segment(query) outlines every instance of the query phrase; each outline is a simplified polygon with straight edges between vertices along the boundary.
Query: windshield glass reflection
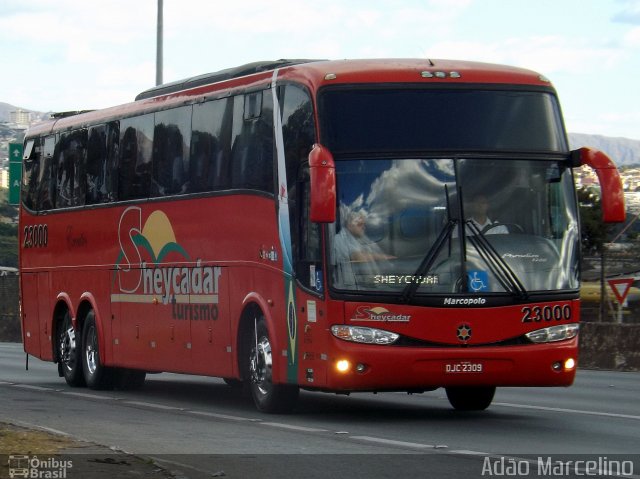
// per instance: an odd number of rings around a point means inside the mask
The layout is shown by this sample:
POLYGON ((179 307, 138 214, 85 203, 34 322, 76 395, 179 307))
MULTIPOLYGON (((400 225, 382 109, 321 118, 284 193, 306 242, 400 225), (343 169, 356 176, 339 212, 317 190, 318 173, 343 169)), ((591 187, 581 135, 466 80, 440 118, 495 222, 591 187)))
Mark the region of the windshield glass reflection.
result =
POLYGON ((397 292, 409 301, 414 295, 463 293, 468 294, 504 293, 522 297, 532 292, 576 288, 579 238, 570 171, 556 161, 464 159, 363 159, 336 161, 339 209, 337 222, 330 228, 330 255, 332 287, 339 290, 397 292))

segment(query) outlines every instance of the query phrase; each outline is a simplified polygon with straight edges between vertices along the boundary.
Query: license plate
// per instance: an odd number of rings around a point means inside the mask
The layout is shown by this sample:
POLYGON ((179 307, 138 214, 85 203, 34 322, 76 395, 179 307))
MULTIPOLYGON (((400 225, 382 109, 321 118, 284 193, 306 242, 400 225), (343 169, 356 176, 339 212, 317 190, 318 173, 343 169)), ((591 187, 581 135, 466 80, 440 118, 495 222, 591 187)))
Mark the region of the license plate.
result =
POLYGON ((461 362, 445 363, 445 373, 451 374, 466 373, 482 373, 484 368, 482 363, 478 362, 460 361, 461 362))

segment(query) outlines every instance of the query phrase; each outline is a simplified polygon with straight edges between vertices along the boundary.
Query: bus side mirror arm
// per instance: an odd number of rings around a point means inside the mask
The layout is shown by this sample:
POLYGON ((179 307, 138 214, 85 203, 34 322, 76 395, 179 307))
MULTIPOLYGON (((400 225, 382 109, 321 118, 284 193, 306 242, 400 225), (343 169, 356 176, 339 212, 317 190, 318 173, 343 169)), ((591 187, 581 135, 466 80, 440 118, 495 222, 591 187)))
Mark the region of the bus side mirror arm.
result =
POLYGON ((315 223, 333 223, 336 219, 336 188, 335 165, 333 156, 327 148, 319 144, 315 144, 309 154, 310 186, 311 199, 310 212, 310 220, 315 223))
POLYGON ((570 160, 573 166, 587 165, 593 169, 597 175, 601 190, 602 221, 606 223, 617 223, 625 221, 626 215, 624 195, 622 182, 616 166, 613 162, 606 154, 601 151, 586 147, 571 152, 570 160))

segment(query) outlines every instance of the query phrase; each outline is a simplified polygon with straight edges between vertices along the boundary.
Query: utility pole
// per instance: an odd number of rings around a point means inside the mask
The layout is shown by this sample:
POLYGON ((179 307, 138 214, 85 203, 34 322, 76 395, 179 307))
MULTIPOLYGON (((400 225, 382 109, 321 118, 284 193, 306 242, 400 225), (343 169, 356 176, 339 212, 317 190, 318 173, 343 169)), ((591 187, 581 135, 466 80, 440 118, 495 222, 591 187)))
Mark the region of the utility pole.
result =
POLYGON ((158 0, 157 17, 157 43, 156 66, 156 85, 159 85, 163 83, 163 0, 158 0))

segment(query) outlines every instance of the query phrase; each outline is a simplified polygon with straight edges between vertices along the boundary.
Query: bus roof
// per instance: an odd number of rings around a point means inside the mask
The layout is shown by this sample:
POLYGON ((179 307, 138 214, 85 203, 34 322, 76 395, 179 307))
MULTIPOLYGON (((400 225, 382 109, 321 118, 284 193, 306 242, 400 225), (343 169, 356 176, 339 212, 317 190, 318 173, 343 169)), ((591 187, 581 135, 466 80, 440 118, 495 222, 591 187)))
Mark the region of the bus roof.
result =
POLYGON ((327 60, 282 59, 274 61, 261 61, 164 84, 144 91, 137 95, 134 102, 101 110, 81 112, 77 115, 61 117, 35 126, 27 132, 27 137, 46 134, 51 132, 80 127, 157 110, 161 101, 163 107, 176 106, 192 99, 230 90, 255 86, 270 80, 274 70, 279 69, 278 80, 302 81, 314 90, 326 85, 358 83, 363 84, 369 83, 456 84, 464 83, 487 84, 509 84, 551 87, 550 81, 534 71, 509 66, 476 62, 433 59, 393 59, 327 60))
POLYGON ((432 79, 437 81, 450 80, 467 83, 501 83, 549 85, 549 81, 537 73, 529 70, 502 65, 465 61, 418 59, 380 59, 358 60, 296 60, 281 59, 274 61, 261 61, 177 81, 148 89, 136 96, 136 101, 182 92, 186 93, 198 87, 209 85, 264 72, 272 72, 276 69, 283 69, 296 75, 305 74, 319 87, 321 82, 345 83, 417 82, 432 79))
POLYGON ((177 81, 156 86, 142 92, 135 97, 136 101, 186 90, 227 80, 267 71, 272 71, 279 68, 300 64, 312 62, 318 60, 296 60, 282 59, 275 61, 263 61, 255 62, 236 67, 192 77, 177 81))

